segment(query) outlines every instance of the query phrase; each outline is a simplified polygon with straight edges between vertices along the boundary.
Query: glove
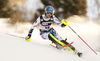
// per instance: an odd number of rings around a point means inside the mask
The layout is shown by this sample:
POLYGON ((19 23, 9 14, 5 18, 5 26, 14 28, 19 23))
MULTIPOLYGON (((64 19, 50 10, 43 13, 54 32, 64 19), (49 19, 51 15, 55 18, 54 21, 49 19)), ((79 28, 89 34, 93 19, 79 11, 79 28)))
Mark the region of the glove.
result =
POLYGON ((67 25, 62 24, 61 27, 65 27, 67 25))
POLYGON ((30 38, 33 31, 33 29, 31 29, 30 28, 29 33, 25 38, 26 41, 30 42, 32 40, 30 38))
POLYGON ((29 42, 31 41, 31 40, 29 36, 26 36, 24 39, 29 42))
POLYGON ((66 19, 62 19, 61 21, 63 24, 68 26, 68 21, 66 19))

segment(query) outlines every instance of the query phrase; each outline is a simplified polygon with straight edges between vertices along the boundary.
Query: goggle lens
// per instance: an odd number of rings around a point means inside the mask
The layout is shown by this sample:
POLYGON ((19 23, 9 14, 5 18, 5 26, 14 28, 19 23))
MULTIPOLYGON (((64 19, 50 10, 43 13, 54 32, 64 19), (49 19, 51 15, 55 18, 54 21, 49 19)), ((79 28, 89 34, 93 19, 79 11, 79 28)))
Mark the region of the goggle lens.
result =
POLYGON ((51 12, 46 12, 47 15, 53 15, 53 13, 51 12))

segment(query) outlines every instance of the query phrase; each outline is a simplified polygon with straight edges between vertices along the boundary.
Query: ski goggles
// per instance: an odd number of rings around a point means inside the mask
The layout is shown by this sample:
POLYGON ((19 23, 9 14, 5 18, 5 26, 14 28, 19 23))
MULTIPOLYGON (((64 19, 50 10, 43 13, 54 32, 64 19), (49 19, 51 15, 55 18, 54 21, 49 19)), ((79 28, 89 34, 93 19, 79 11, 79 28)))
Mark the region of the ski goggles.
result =
POLYGON ((53 13, 51 12, 46 12, 47 15, 53 15, 53 13))

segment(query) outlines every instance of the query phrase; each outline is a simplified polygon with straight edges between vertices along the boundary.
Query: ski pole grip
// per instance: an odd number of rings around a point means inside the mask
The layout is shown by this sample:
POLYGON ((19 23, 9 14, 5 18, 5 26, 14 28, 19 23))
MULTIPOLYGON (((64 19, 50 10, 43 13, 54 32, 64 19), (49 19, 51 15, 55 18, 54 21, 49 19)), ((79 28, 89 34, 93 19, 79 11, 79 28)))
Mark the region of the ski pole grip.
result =
POLYGON ((61 22, 65 25, 69 26, 68 23, 68 21, 64 19, 62 19, 61 22))

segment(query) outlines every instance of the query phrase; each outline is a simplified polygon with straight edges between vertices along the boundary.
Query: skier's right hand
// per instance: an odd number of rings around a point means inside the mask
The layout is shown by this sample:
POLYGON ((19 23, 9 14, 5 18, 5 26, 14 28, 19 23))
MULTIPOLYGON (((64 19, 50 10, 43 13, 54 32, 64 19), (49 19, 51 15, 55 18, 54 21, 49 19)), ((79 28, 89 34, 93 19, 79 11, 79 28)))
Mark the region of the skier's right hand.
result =
POLYGON ((31 40, 29 36, 26 36, 25 39, 26 41, 30 42, 31 40))
POLYGON ((30 40, 33 29, 30 29, 28 34, 25 38, 26 41, 30 42, 31 40, 31 38, 30 40))

